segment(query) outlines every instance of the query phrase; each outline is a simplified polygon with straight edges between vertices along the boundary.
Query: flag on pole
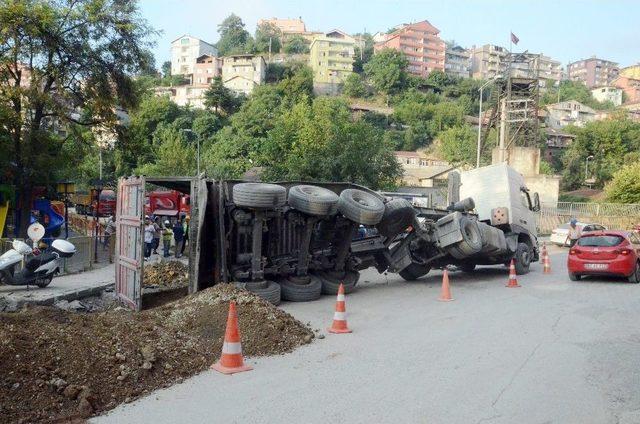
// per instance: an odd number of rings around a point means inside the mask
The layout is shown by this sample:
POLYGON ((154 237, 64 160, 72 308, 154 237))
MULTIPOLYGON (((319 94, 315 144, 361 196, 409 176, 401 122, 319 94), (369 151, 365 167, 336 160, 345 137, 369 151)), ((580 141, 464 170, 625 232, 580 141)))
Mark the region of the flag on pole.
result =
POLYGON ((519 41, 519 39, 512 31, 511 33, 511 42, 517 45, 519 41))

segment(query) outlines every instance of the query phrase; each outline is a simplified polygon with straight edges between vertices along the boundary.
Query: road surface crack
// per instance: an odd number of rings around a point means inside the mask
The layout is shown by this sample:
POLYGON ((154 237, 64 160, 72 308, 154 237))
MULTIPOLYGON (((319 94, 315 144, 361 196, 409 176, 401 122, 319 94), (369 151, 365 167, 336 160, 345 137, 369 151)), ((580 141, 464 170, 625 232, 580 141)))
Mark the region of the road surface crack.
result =
POLYGON ((513 383, 515 379, 531 359, 542 344, 540 341, 533 349, 527 357, 514 373, 511 378, 510 381, 506 384, 492 403, 492 407, 494 407, 500 399, 504 393, 513 383))

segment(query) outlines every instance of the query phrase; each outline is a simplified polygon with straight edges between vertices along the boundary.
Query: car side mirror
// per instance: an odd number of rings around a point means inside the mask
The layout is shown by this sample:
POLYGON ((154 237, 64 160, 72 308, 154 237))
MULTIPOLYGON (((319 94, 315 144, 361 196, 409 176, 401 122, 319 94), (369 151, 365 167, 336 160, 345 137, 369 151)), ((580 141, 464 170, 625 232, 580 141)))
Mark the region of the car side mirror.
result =
POLYGON ((534 200, 533 211, 536 212, 540 211, 541 207, 540 204, 540 200, 539 195, 536 191, 534 194, 534 200))

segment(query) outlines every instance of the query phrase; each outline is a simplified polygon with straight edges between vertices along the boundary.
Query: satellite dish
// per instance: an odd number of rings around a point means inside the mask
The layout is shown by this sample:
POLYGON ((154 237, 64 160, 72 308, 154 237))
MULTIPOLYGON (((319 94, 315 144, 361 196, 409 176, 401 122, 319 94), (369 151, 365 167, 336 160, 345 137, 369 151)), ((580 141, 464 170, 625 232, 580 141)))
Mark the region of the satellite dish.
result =
POLYGON ((45 233, 45 229, 43 225, 37 222, 30 225, 27 230, 27 234, 30 239, 34 242, 34 244, 41 240, 44 237, 45 233))

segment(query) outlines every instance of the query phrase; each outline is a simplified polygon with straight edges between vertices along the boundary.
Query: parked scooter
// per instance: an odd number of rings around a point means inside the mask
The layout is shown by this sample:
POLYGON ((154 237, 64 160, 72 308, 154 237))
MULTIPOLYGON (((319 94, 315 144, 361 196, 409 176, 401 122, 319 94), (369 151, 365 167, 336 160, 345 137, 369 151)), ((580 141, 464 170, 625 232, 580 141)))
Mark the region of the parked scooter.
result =
MULTIPOLYGON (((57 239, 52 242, 51 246, 42 252, 32 249, 29 245, 22 241, 14 240, 12 244, 13 249, 11 249, 0 256, 0 283, 8 285, 34 285, 43 288, 50 284, 55 274, 59 272, 61 264, 60 263, 61 258, 71 258, 76 251, 75 245, 65 240, 61 240, 57 239), (16 270, 19 264, 23 264, 22 269, 16 270)), ((31 237, 35 245, 40 238, 31 237)), ((35 226, 41 224, 32 224, 35 226)))

